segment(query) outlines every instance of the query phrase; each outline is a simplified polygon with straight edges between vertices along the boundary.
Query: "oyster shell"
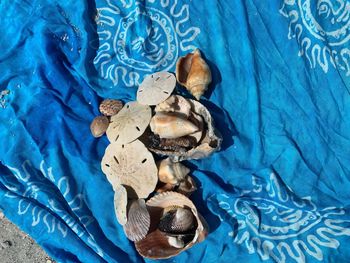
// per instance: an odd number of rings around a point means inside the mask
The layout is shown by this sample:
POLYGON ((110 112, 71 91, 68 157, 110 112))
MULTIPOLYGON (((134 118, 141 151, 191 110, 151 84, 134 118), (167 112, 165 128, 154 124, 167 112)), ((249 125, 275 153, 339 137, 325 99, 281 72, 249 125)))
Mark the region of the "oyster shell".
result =
MULTIPOLYGON (((195 159, 199 159, 206 158, 214 152, 219 151, 221 146, 222 138, 218 131, 214 128, 214 121, 206 107, 197 101, 193 100, 189 100, 192 107, 192 111, 199 115, 203 118, 205 127, 204 132, 203 139, 201 140, 199 145, 189 149, 177 151, 178 150, 168 150, 160 149, 156 147, 148 147, 153 152, 164 156, 168 156, 174 162, 178 162, 184 160, 195 159)), ((145 141, 147 147, 149 142, 145 141)))
POLYGON ((111 117, 110 124, 106 132, 108 138, 111 143, 125 144, 131 142, 135 140, 143 134, 147 127, 150 121, 152 116, 150 107, 146 105, 142 105, 138 103, 133 101, 134 102, 129 102, 121 109, 119 113, 111 117))
POLYGON ((188 135, 198 131, 198 127, 191 122, 177 115, 168 114, 164 113, 156 113, 156 115, 152 117, 150 124, 151 130, 161 138, 173 139, 188 135))
POLYGON ((145 204, 145 202, 143 199, 133 200, 132 202, 129 209, 126 223, 123 227, 125 233, 128 238, 132 241, 138 241, 143 239, 147 234, 150 227, 150 216, 145 204))
POLYGON ((201 56, 199 49, 196 49, 193 53, 189 53, 184 57, 179 58, 176 65, 176 77, 178 81, 181 85, 185 86, 188 91, 199 101, 200 98, 207 89, 212 80, 210 68, 205 61, 201 56))
POLYGON ((194 245, 196 243, 203 240, 203 239, 207 234, 207 229, 203 228, 206 224, 200 216, 194 204, 184 195, 174 192, 165 192, 154 197, 147 201, 146 205, 151 216, 151 226, 149 232, 145 238, 135 243, 136 248, 140 255, 147 258, 158 259, 165 258, 169 258, 178 254, 194 245), (164 209, 170 207, 178 207, 190 209, 195 219, 197 226, 194 231, 193 239, 187 241, 183 248, 179 248, 175 247, 172 241, 169 242, 169 236, 173 236, 160 231, 158 227, 164 209))
POLYGON ((155 189, 158 179, 158 171, 152 154, 147 149, 142 142, 136 140, 131 143, 125 145, 115 144, 110 144, 106 149, 101 164, 102 171, 115 189, 115 185, 123 184, 126 188, 128 192, 128 196, 131 198, 147 198, 150 193, 155 189))
POLYGON ((189 102, 184 97, 177 95, 173 95, 168 98, 168 99, 161 103, 156 106, 155 111, 156 112, 173 112, 185 118, 189 118, 191 111, 191 106, 189 102))
POLYGON ((171 73, 167 72, 158 72, 147 76, 143 81, 139 87, 137 93, 137 100, 140 104, 147 105, 156 105, 164 101, 170 96, 174 89, 176 85, 176 80, 175 76, 171 73))
POLYGON ((114 196, 114 207, 117 220, 121 225, 125 225, 127 221, 127 201, 128 203, 127 193, 126 189, 121 185, 116 185, 114 188, 115 193, 114 196))
POLYGON ((106 131, 109 125, 109 119, 105 116, 98 116, 96 117, 95 117, 90 126, 90 128, 92 135, 96 138, 101 137, 106 131))
POLYGON ((180 163, 176 163, 172 162, 169 158, 165 159, 164 159, 159 162, 158 163, 158 177, 161 182, 165 183, 169 183, 175 185, 179 184, 182 180, 183 181, 190 171, 190 169, 180 163))

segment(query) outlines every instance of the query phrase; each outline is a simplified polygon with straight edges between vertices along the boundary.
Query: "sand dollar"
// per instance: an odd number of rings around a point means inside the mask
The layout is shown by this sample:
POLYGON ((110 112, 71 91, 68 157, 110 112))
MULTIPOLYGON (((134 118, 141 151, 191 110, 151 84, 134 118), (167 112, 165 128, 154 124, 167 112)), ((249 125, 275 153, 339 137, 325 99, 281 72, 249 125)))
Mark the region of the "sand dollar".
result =
POLYGON ((171 73, 167 72, 158 72, 147 76, 143 81, 139 87, 137 93, 137 101, 142 104, 147 105, 156 105, 166 100, 170 96, 174 89, 176 85, 176 80, 175 76, 171 73))
POLYGON ((102 171, 106 174, 107 178, 112 185, 117 184, 121 184, 127 189, 129 198, 147 198, 150 193, 155 190, 158 178, 157 174, 158 172, 153 156, 147 149, 141 141, 136 140, 131 143, 123 145, 119 144, 111 144, 107 147, 101 163, 102 171))
POLYGON ((136 139, 142 135, 147 127, 150 121, 151 117, 151 108, 146 105, 142 105, 135 101, 126 103, 119 113, 111 117, 110 123, 108 128, 106 132, 108 138, 111 143, 124 144, 128 143, 136 139))

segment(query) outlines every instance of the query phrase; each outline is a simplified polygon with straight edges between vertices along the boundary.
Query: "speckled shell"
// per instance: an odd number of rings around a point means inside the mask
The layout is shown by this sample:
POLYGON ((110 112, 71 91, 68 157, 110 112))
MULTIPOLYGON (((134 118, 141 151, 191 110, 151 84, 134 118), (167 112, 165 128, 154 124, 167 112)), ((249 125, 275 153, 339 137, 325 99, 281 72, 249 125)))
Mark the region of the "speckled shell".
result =
POLYGON ((121 101, 113 99, 106 99, 102 101, 99 107, 100 112, 104 115, 107 116, 111 116, 115 115, 123 108, 123 104, 121 101))
POLYGON ((96 138, 100 137, 105 134, 106 131, 109 125, 109 119, 105 116, 99 116, 95 117, 90 126, 90 128, 92 135, 96 138))
POLYGON ((196 49, 193 53, 189 53, 184 57, 179 58, 176 67, 176 77, 178 81, 181 85, 185 86, 188 91, 189 91, 198 101, 207 89, 212 80, 210 68, 205 61, 201 56, 199 49, 196 49))
POLYGON ((222 138, 218 131, 214 125, 214 121, 210 113, 206 108, 206 107, 197 101, 193 100, 189 100, 192 107, 192 111, 202 116, 206 126, 205 135, 198 146, 186 152, 181 152, 167 151, 155 149, 149 149, 154 152, 154 153, 169 157, 173 162, 178 162, 183 160, 198 159, 206 158, 214 152, 219 151, 221 146, 222 138))
POLYGON ((143 199, 133 200, 128 211, 127 220, 126 224, 123 227, 125 233, 128 238, 132 241, 138 241, 144 239, 147 234, 150 227, 150 222, 151 222, 149 213, 146 207, 145 202, 143 199))
POLYGON ((199 214, 193 203, 184 195, 174 192, 165 192, 155 196, 147 201, 146 205, 151 216, 151 226, 148 234, 144 239, 135 243, 136 248, 140 255, 147 258, 158 259, 169 258, 178 254, 204 239, 208 232, 207 226, 203 218, 199 214), (185 207, 191 210, 197 222, 197 227, 192 241, 187 244, 184 248, 178 248, 170 245, 168 240, 169 236, 158 229, 159 222, 163 212, 166 207, 185 207))

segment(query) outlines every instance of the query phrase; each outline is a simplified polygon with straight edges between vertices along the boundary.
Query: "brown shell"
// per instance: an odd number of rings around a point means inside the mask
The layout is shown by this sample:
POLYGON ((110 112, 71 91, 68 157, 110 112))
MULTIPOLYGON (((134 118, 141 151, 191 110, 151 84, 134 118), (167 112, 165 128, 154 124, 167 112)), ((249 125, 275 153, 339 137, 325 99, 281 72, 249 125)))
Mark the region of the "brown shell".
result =
POLYGON ((146 207, 144 199, 133 200, 128 211, 127 220, 126 224, 123 227, 125 233, 128 238, 132 241, 138 241, 144 239, 147 234, 150 227, 150 215, 146 207))
POLYGON ((153 156, 147 149, 141 141, 136 140, 131 143, 125 145, 115 144, 110 144, 106 149, 101 164, 102 170, 113 187, 119 184, 123 184, 126 188, 128 192, 128 196, 131 198, 147 198, 150 193, 154 191, 158 180, 157 172, 158 172, 153 156))
POLYGON ((99 107, 100 112, 104 115, 107 116, 111 116, 115 115, 123 108, 123 104, 121 101, 113 99, 106 99, 102 101, 99 107))
POLYGON ((148 200, 146 204, 151 216, 151 226, 148 235, 142 240, 135 243, 136 248, 140 255, 147 258, 158 259, 165 258, 169 258, 176 255, 189 248, 199 241, 200 238, 201 242, 207 234, 207 229, 204 228, 205 222, 203 225, 202 219, 193 203, 184 195, 174 192, 164 192, 148 200), (168 236, 160 231, 158 227, 163 211, 169 207, 181 207, 190 209, 197 221, 197 226, 193 240, 187 244, 184 248, 177 248, 170 245, 168 241, 168 236))
POLYGON ((95 117, 90 126, 90 130, 92 134, 95 138, 101 137, 106 131, 109 125, 109 119, 105 116, 98 116, 96 117, 95 117))
POLYGON ((205 61, 201 56, 199 49, 196 49, 193 53, 189 53, 184 57, 180 57, 176 65, 176 77, 178 81, 181 85, 185 86, 188 91, 199 101, 200 98, 207 89, 212 80, 210 68, 205 61))

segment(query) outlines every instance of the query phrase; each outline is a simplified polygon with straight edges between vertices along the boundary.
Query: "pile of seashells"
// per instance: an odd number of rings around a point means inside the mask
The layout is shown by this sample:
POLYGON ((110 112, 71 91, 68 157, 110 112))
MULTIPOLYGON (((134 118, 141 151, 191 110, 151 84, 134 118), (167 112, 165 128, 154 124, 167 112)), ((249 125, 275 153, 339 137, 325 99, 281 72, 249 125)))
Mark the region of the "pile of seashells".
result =
POLYGON ((190 170, 179 161, 185 160, 205 158, 215 151, 219 150, 222 139, 215 129, 212 117, 207 109, 199 102, 173 93, 177 81, 188 89, 195 98, 199 99, 211 81, 211 74, 208 66, 201 56, 200 52, 197 50, 178 60, 176 68, 176 77, 170 72, 158 72, 147 76, 139 87, 137 93, 137 101, 128 102, 124 105, 118 100, 107 99, 102 102, 99 109, 103 115, 95 118, 90 126, 92 134, 96 137, 101 137, 105 132, 110 143, 107 147, 100 166, 112 186, 115 193, 114 200, 115 211, 118 222, 122 225, 126 236, 135 243, 136 249, 143 257, 156 259, 172 257, 200 242, 207 236, 208 227, 204 219, 198 212, 196 207, 188 197, 196 188, 193 178, 189 176, 190 170), (167 157, 156 162, 152 153, 153 152, 156 158, 167 157))

